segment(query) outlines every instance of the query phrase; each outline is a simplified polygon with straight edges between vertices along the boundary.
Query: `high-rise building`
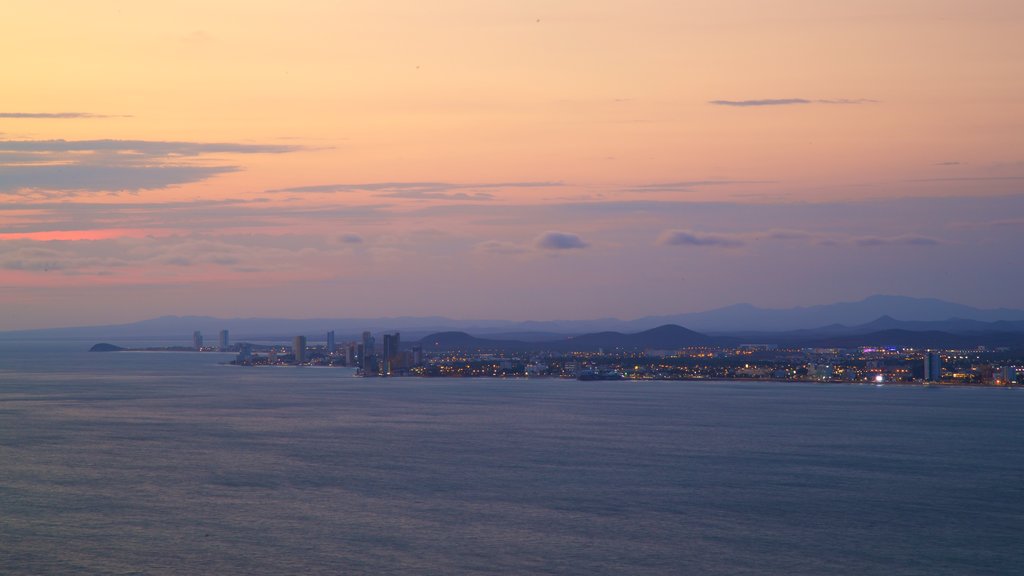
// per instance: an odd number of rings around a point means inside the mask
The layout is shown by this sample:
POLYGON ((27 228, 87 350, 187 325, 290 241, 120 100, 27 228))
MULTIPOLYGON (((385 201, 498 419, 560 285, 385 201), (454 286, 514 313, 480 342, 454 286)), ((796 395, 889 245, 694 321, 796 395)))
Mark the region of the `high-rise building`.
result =
POLYGON ((364 374, 368 375, 377 374, 378 370, 377 359, 375 352, 375 339, 369 331, 364 331, 362 335, 363 349, 361 356, 361 364, 364 374))
POLYGON ((335 353, 336 344, 335 337, 335 333, 333 330, 327 332, 327 351, 326 349, 328 355, 335 353))
POLYGON ((227 350, 229 346, 229 331, 225 329, 219 332, 218 346, 221 351, 227 350))
POLYGON ((295 336, 293 340, 293 354, 296 363, 303 363, 307 360, 306 355, 307 340, 305 336, 295 336))
POLYGON ((399 350, 400 344, 400 334, 397 332, 393 334, 385 334, 383 338, 382 363, 382 373, 385 375, 390 375, 398 370, 400 362, 399 350))
POLYGON ((930 382, 941 381, 942 377, 941 368, 941 357, 938 352, 928 351, 924 357, 924 375, 923 379, 930 382))
POLYGON ((196 330, 193 334, 193 348, 197 350, 201 350, 203 346, 203 339, 201 331, 196 330))
POLYGON ((412 349, 412 362, 414 366, 421 366, 423 363, 423 355, 422 346, 418 345, 414 345, 412 349))

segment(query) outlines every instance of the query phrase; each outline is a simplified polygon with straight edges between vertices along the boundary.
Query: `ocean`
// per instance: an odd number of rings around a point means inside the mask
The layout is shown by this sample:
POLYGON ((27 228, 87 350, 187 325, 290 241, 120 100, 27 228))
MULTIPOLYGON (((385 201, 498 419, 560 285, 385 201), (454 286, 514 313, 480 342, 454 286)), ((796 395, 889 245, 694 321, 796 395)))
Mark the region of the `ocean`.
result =
POLYGON ((0 575, 326 574, 833 575, 1010 575, 1024 570, 1024 390, 731 382, 582 382, 565 380, 353 378, 331 369, 227 367, 228 354, 156 352, 87 353, 90 343, 1 343, 0 348, 0 575))

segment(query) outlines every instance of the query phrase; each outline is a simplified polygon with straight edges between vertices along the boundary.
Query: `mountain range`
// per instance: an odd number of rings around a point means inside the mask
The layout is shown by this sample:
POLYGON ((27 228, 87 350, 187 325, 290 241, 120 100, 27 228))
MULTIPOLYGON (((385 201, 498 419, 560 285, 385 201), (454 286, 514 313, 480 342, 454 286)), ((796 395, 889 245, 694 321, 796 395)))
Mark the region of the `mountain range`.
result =
POLYGON ((771 309, 742 304, 702 312, 622 320, 614 318, 562 321, 459 320, 437 316, 423 317, 290 319, 272 318, 241 318, 227 319, 204 316, 168 316, 127 324, 0 332, 0 339, 86 339, 157 340, 178 339, 190 343, 193 330, 199 330, 212 340, 220 329, 230 330, 232 340, 286 341, 296 334, 306 334, 312 342, 323 341, 328 330, 335 330, 339 342, 354 338, 365 330, 373 332, 401 331, 403 341, 410 342, 431 334, 461 332, 495 340, 524 343, 576 340, 576 345, 588 345, 591 340, 607 348, 626 335, 633 336, 657 328, 663 332, 648 333, 650 347, 659 342, 696 342, 702 337, 707 342, 752 342, 796 344, 808 342, 851 341, 865 335, 889 331, 926 332, 969 336, 975 340, 986 334, 1024 333, 1024 309, 982 309, 934 299, 878 295, 860 301, 783 309, 771 309), (661 327, 672 325, 686 332, 661 327))
POLYGON ((982 331, 954 333, 937 330, 911 330, 896 328, 841 335, 832 335, 807 331, 799 338, 790 333, 761 333, 762 338, 757 340, 744 340, 736 336, 703 334, 675 325, 665 325, 653 329, 635 333, 608 331, 569 337, 552 334, 549 340, 528 342, 519 340, 480 337, 457 331, 442 332, 425 336, 419 342, 425 351, 517 352, 530 351, 569 352, 589 352, 621 350, 674 350, 690 347, 738 346, 743 344, 778 345, 789 348, 854 348, 866 346, 956 349, 974 349, 978 347, 1018 349, 1024 348, 1024 329, 1017 331, 982 331))

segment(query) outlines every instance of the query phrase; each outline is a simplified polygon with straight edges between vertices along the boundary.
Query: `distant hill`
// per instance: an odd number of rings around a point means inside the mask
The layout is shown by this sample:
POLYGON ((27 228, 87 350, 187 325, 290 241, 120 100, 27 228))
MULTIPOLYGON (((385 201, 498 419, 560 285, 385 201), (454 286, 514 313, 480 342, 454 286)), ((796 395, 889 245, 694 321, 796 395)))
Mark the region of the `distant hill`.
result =
POLYGON ((447 331, 428 335, 419 341, 424 350, 429 352, 446 351, 487 352, 516 351, 523 351, 535 348, 538 346, 525 341, 478 338, 465 332, 457 331, 447 331))
POLYGON ((718 344, 716 340, 708 336, 677 325, 665 325, 637 333, 629 334, 613 331, 608 331, 583 335, 569 338, 551 344, 557 349, 569 351, 589 351, 623 349, 641 350, 650 349, 676 349, 694 346, 708 346, 718 344))
MULTIPOLYGON (((743 340, 764 341, 791 341, 827 335, 837 336, 875 332, 888 329, 901 329, 917 331, 946 331, 954 333, 1001 331, 1024 332, 1024 309, 981 309, 934 299, 876 295, 859 301, 782 309, 760 308, 746 303, 702 312, 647 317, 630 320, 615 319, 524 321, 492 320, 461 320, 435 316, 418 317, 285 319, 281 318, 218 318, 206 316, 168 316, 125 324, 0 332, 0 339, 177 339, 190 344, 192 332, 198 330, 211 339, 222 329, 230 330, 232 340, 286 341, 295 335, 305 335, 313 342, 322 342, 328 330, 335 330, 338 342, 357 338, 365 329, 376 334, 387 331, 401 331, 405 342, 424 335, 450 331, 458 331, 503 341, 542 342, 607 332, 633 335, 667 325, 685 326, 702 334, 717 337, 725 335, 743 340)), ((615 335, 607 334, 608 342, 617 342, 615 335)))
POLYGON ((536 350, 567 351, 630 350, 667 349, 672 350, 686 347, 715 345, 721 341, 676 325, 666 325, 638 333, 628 334, 612 331, 593 333, 540 342, 536 341, 502 340, 475 337, 465 332, 455 331, 442 332, 430 335, 420 340, 420 345, 427 351, 449 350, 472 351, 517 351, 536 350))
POLYGON ((111 344, 107 343, 97 343, 90 348, 89 352, 109 352, 120 351, 125 350, 125 348, 111 344))
POLYGON ((915 298, 903 296, 875 295, 860 301, 781 309, 767 309, 745 304, 740 304, 703 312, 653 317, 632 321, 636 323, 646 321, 680 324, 704 332, 767 331, 784 331, 813 328, 834 324, 853 326, 865 324, 887 316, 900 321, 943 321, 951 319, 971 320, 984 322, 1007 321, 1024 321, 1024 310, 1014 309, 981 309, 930 298, 915 298))
POLYGON ((1020 321, 983 322, 974 320, 952 319, 941 321, 899 321, 887 315, 870 322, 854 326, 834 324, 817 328, 775 332, 757 331, 729 332, 730 336, 748 343, 762 343, 798 345, 810 342, 822 342, 828 339, 853 338, 849 341, 859 341, 858 337, 888 331, 893 331, 971 336, 976 341, 981 334, 986 340, 991 340, 999 334, 1024 334, 1024 322, 1020 321))

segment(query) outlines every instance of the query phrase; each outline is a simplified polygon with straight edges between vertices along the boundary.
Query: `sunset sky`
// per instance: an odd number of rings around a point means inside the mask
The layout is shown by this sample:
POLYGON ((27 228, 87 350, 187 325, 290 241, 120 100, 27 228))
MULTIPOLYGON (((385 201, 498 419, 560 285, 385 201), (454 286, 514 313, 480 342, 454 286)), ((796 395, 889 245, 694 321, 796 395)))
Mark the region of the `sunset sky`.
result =
POLYGON ((1019 0, 875 0, 847 1, 680 0, 182 1, 4 1, 0 29, 0 330, 126 322, 164 315, 339 317, 411 315, 541 320, 640 316, 695 311, 742 302, 773 308, 828 303, 881 293, 940 298, 982 307, 1024 307, 1024 3, 1019 0))

